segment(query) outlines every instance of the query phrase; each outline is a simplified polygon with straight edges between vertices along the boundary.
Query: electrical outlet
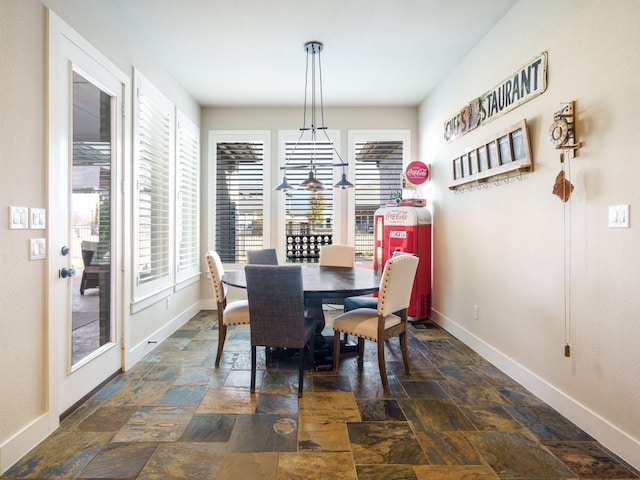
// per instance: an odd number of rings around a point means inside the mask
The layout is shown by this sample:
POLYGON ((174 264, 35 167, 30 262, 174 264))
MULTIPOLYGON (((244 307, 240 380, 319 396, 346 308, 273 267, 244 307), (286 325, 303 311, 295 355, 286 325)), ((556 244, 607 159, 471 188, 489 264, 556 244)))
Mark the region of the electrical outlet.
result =
POLYGON ((30 239, 29 242, 30 256, 30 260, 40 260, 46 258, 46 240, 43 238, 37 238, 35 239, 30 239))
POLYGON ((615 206, 609 206, 609 228, 629 228, 629 205, 619 205, 615 206))
POLYGON ((473 318, 474 320, 478 320, 479 312, 479 307, 476 305, 474 305, 473 308, 473 318))

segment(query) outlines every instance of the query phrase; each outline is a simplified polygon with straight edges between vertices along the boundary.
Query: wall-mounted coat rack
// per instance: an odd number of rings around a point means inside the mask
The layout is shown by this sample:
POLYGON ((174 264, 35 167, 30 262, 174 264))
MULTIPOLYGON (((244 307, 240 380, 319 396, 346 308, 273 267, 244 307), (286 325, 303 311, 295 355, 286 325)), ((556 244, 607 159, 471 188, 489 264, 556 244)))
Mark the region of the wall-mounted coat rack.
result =
POLYGON ((486 185, 489 181, 494 183, 514 177, 521 179, 522 174, 532 171, 533 167, 526 120, 524 119, 501 133, 495 138, 489 142, 466 152, 452 161, 453 173, 453 183, 449 185, 449 189, 456 191, 462 191, 470 189, 470 187, 486 185))

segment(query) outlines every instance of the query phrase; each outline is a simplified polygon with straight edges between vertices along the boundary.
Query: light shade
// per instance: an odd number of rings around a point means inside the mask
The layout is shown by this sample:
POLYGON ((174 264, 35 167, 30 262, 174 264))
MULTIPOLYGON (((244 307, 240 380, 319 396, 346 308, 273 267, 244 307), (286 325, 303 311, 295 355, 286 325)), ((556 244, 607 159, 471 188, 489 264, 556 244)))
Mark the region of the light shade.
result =
POLYGON ((347 180, 346 175, 343 171, 342 175, 341 180, 334 185, 333 187, 337 189, 345 189, 354 188, 355 186, 347 180))
POLYGON ((310 170, 308 178, 301 182, 300 187, 305 188, 309 190, 324 190, 324 184, 320 180, 316 179, 313 170, 310 170))
POLYGON ((294 188, 288 181, 286 175, 285 176, 284 174, 282 183, 274 189, 276 190, 284 192, 291 190, 295 189, 294 188))

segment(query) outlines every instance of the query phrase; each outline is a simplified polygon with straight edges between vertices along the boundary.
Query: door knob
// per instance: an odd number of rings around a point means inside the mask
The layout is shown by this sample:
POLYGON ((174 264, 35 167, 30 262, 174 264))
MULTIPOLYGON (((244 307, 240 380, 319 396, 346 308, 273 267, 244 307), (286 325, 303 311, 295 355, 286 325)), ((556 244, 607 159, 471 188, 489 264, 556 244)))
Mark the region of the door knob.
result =
POLYGON ((59 272, 59 277, 62 278, 68 278, 73 277, 76 275, 76 271, 74 267, 69 268, 63 267, 59 272))

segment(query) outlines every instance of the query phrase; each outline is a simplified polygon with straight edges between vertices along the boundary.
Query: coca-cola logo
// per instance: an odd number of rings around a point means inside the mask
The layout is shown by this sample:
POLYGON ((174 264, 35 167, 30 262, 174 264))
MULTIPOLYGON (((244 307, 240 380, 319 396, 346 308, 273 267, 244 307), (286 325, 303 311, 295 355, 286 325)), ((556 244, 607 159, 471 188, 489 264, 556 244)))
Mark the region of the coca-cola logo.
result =
POLYGON ((398 210, 392 209, 386 213, 385 218, 387 222, 387 223, 392 222, 399 222, 407 220, 408 216, 408 212, 405 210, 398 210))
POLYGON ((423 183, 428 180, 429 176, 429 170, 426 164, 420 161, 412 161, 407 167, 405 173, 407 180, 411 183, 415 185, 419 185, 423 183))

